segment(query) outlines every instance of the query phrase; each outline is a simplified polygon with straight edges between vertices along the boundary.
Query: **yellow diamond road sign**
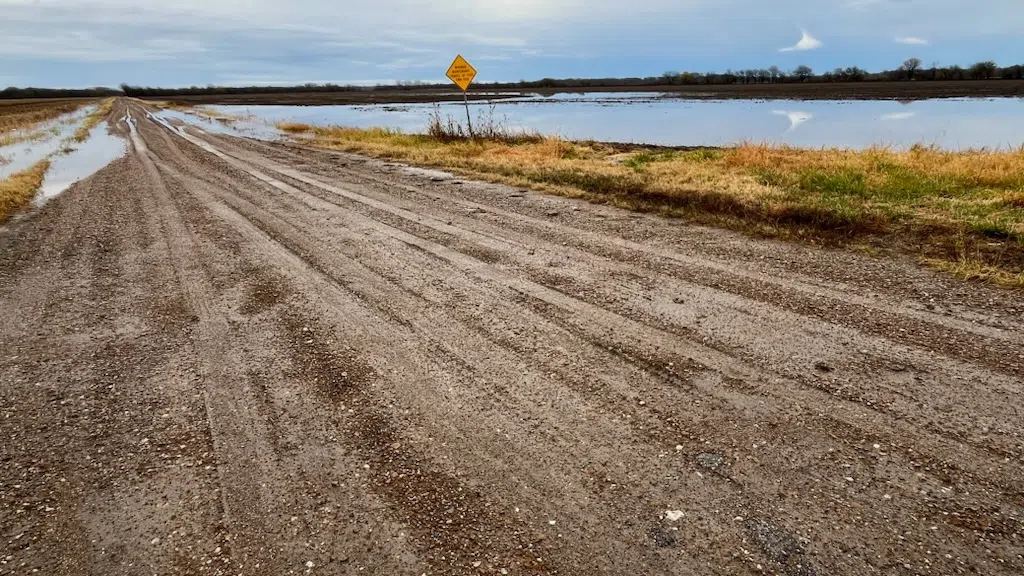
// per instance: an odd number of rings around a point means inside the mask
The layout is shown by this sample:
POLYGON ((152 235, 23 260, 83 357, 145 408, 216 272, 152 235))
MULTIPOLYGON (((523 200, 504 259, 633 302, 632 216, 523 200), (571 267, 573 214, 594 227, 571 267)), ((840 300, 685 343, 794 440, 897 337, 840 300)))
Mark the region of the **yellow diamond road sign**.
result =
POLYGON ((476 70, 460 55, 458 55, 448 70, 446 76, 464 91, 466 91, 476 75, 476 70))

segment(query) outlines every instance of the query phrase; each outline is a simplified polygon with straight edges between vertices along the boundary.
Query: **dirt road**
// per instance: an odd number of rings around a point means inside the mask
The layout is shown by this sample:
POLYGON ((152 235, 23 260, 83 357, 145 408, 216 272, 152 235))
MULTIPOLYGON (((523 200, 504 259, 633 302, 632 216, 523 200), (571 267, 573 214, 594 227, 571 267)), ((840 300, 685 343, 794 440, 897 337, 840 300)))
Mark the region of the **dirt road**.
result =
POLYGON ((132 143, 130 153, 0 234, 0 540, 0 574, 365 574, 400 575, 1011 574, 1024 573, 1024 303, 1016 293, 956 281, 907 263, 779 243, 344 155, 214 135, 155 122, 138 103, 119 102, 110 118, 132 143))

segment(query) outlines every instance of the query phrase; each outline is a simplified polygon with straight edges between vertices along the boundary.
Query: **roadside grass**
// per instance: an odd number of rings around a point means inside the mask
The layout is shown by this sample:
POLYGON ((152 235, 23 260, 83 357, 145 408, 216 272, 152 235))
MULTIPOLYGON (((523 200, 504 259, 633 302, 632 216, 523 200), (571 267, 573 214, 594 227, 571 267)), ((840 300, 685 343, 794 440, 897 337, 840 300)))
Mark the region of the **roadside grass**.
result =
POLYGON ((42 185, 46 173, 50 164, 49 160, 43 160, 25 170, 14 174, 0 182, 0 224, 6 222, 15 212, 28 206, 42 185))
POLYGON ((300 134, 312 132, 314 129, 313 125, 303 123, 289 122, 280 122, 275 125, 279 130, 289 134, 300 134))
POLYGON ((99 105, 96 110, 89 114, 83 121, 73 136, 74 141, 80 143, 84 142, 88 139, 93 128, 101 122, 111 111, 115 102, 115 98, 108 98, 99 105))
POLYGON ((92 102, 87 100, 63 101, 59 100, 52 102, 33 102, 0 106, 0 147, 45 137, 46 132, 33 130, 39 125, 74 111, 92 102))
POLYGON ((750 144, 721 149, 703 148, 685 150, 635 149, 625 152, 613 145, 503 132, 492 138, 468 138, 451 119, 424 136, 391 130, 312 126, 294 123, 278 124, 279 129, 316 146, 451 170, 461 175, 614 205, 627 209, 674 216, 757 235, 839 246, 853 246, 913 254, 922 262, 960 276, 1024 289, 1024 149, 947 151, 921 145, 905 151, 882 148, 855 151, 835 149, 808 149, 750 144))
POLYGON ((508 144, 516 144, 537 143, 544 140, 544 136, 535 131, 517 130, 509 126, 505 117, 497 117, 495 113, 495 105, 491 106, 486 113, 479 113, 471 131, 468 125, 464 127, 450 115, 442 116, 440 105, 435 104, 428 121, 427 134, 436 140, 447 143, 463 141, 469 139, 477 139, 508 144))

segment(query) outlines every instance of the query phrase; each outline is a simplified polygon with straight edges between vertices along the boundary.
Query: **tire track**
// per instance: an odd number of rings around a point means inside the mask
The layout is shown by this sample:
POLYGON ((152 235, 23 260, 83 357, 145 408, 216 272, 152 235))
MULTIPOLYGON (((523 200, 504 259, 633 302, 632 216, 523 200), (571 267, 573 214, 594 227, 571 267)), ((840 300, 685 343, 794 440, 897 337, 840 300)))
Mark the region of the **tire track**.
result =
MULTIPOLYGON (((493 204, 486 204, 431 190, 442 185, 434 183, 418 187, 388 180, 365 171, 345 169, 344 178, 363 185, 370 184, 429 202, 410 201, 416 206, 445 216, 435 216, 437 220, 453 219, 481 234, 493 221, 481 222, 479 218, 457 215, 466 212, 502 218, 503 235, 495 238, 524 238, 532 245, 531 239, 541 238, 557 246, 567 243, 574 249, 625 262, 642 263, 652 271, 664 273, 673 269, 683 279, 717 290, 727 290, 735 294, 768 304, 787 307, 797 312, 812 311, 824 319, 846 318, 849 322, 859 317, 859 323, 851 326, 888 336, 882 329, 887 324, 870 316, 896 319, 923 327, 932 326, 1018 344, 1024 343, 1024 338, 1018 330, 983 324, 925 310, 924 305, 912 300, 901 300, 894 304, 859 295, 855 287, 837 283, 835 287, 825 285, 820 279, 793 273, 785 278, 748 269, 733 261, 709 259, 705 253, 698 257, 564 224, 558 221, 507 210, 493 204)), ((326 172, 308 165, 308 153, 352 158, 344 153, 307 150, 305 157, 294 153, 285 155, 291 162, 312 168, 317 175, 330 176, 326 172)), ((248 147, 271 152, 274 158, 281 158, 279 147, 251 141, 248 147)), ((208 136, 213 141, 231 144, 223 137, 208 136)))
MULTIPOLYGON (((415 238, 410 238, 402 233, 389 227, 382 228, 377 224, 370 222, 361 222, 367 227, 373 229, 379 234, 395 238, 408 245, 416 246, 419 250, 428 252, 450 261, 451 252, 447 252, 441 247, 436 247, 415 238)), ((268 177, 264 174, 256 178, 287 194, 295 194, 303 192, 296 188, 276 178, 268 177)), ((479 269, 476 264, 465 267, 466 261, 460 261, 456 256, 455 263, 474 273, 479 269)), ((642 334, 638 341, 650 341, 649 334, 642 334)), ((496 283, 507 283, 506 279, 500 277, 496 283)), ((579 311, 573 309, 570 305, 569 310, 577 316, 579 311)), ((545 302, 550 303, 548 298, 539 298, 545 302)), ((290 178, 293 174, 282 174, 290 178)), ((744 378, 735 378, 739 380, 747 380, 744 378)), ((495 278, 484 278, 493 281, 495 278)), ((551 296, 548 292, 544 296, 551 296)))

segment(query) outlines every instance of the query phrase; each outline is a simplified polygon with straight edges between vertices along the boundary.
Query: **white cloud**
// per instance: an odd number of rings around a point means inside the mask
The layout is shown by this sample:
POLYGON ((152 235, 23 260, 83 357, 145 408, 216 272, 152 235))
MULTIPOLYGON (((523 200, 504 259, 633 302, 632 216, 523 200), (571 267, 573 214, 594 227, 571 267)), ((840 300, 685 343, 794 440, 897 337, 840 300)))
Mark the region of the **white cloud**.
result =
POLYGON ((824 44, 815 38, 806 30, 802 30, 802 37, 799 42, 792 46, 780 49, 779 52, 806 51, 813 50, 819 48, 824 44))
POLYGON ((929 44, 928 40, 919 37, 911 36, 903 36, 894 38, 894 42, 901 44, 912 45, 927 45, 929 44))

